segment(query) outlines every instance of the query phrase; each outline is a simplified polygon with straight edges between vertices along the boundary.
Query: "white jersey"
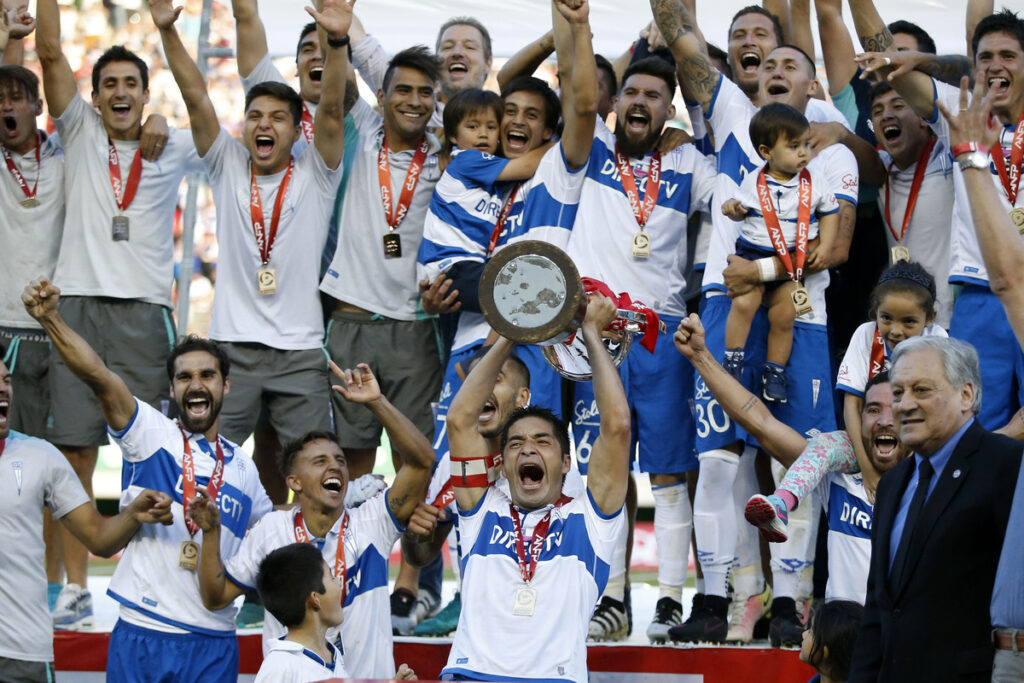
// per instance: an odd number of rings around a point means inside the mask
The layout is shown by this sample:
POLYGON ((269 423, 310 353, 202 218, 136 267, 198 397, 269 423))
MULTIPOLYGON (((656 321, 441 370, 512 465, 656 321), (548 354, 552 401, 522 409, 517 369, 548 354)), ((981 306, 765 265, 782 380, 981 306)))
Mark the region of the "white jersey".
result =
MULTIPOLYGON (((110 179, 108 137, 101 118, 77 93, 55 123, 65 151, 66 167, 65 197, 67 206, 74 208, 66 217, 59 257, 54 276, 64 295, 97 296, 139 300, 171 307, 171 286, 173 278, 173 224, 181 181, 187 173, 204 171, 196 152, 190 131, 171 129, 167 145, 156 162, 142 161, 142 170, 135 198, 123 213, 129 220, 129 239, 114 241, 112 231, 112 218, 119 213, 110 179)), ((127 184, 131 165, 139 141, 113 141, 117 151, 122 183, 127 184)))
POLYGON ((589 493, 558 507, 549 506, 529 513, 520 512, 525 538, 530 539, 539 520, 551 510, 550 527, 538 557, 535 575, 530 585, 537 593, 533 616, 514 616, 512 610, 517 591, 525 586, 516 556, 516 542, 509 497, 497 488, 489 488, 473 510, 459 510, 461 543, 465 553, 461 561, 463 608, 446 667, 441 674, 455 673, 513 681, 552 680, 584 682, 588 679, 586 637, 593 608, 607 581, 614 548, 624 532, 625 516, 622 509, 609 516, 597 509, 589 493))
MULTIPOLYGON (((958 164, 953 164, 953 177, 954 195, 949 282, 956 284, 971 284, 989 287, 988 276, 981 254, 971 214, 969 199, 961 170, 958 164)), ((941 102, 950 112, 960 109, 959 88, 933 80, 935 96, 934 119, 928 122, 939 137, 940 142, 949 147, 950 141, 948 121, 939 112, 937 103, 941 102)), ((1003 124, 1000 140, 1008 169, 1010 165, 1010 152, 1016 124, 1003 124)), ((994 164, 990 164, 993 182, 996 186, 1001 208, 1008 213, 1011 207, 994 164)), ((1024 183, 1021 183, 1014 207, 1024 208, 1024 183)))
MULTIPOLYGON (((334 170, 329 169, 314 145, 293 162, 294 168, 282 207, 276 237, 271 250, 269 265, 276 272, 277 292, 270 295, 262 295, 257 288, 257 273, 263 266, 253 227, 250 205, 250 154, 242 143, 234 139, 222 128, 216 140, 202 159, 208 170, 217 216, 217 236, 220 247, 217 268, 217 282, 209 332, 210 338, 230 342, 258 342, 273 348, 288 350, 316 349, 323 346, 324 332, 322 308, 318 290, 318 278, 322 247, 326 238, 337 188, 342 176, 341 166, 334 170)), ((269 233, 278 192, 286 171, 255 178, 260 194, 264 229, 269 233)))
MULTIPOLYGON (((453 159, 436 187, 424 225, 424 240, 420 243, 418 277, 432 280, 458 262, 471 261, 482 263, 487 262, 489 241, 504 204, 514 188, 516 193, 497 239, 494 254, 508 245, 525 239, 545 241, 565 250, 575 220, 585 177, 585 167, 572 172, 567 166, 561 145, 557 144, 545 153, 533 177, 521 183, 497 183, 496 179, 509 160, 472 150, 461 151, 453 159)), ((460 316, 453 347, 455 353, 481 342, 491 329, 480 313, 465 310, 460 316)))
POLYGON ((90 499, 67 460, 57 449, 46 441, 10 431, 6 439, 0 441, 0 520, 0 544, 3 548, 3 573, 0 579, 0 612, 3 616, 4 627, 0 631, 0 657, 35 662, 53 662, 53 623, 46 601, 46 578, 43 570, 44 562, 43 520, 44 507, 49 509, 54 519, 61 519, 78 507, 90 503, 90 499))
MULTIPOLYGON (((747 211, 745 219, 739 222, 741 239, 755 247, 770 251, 774 250, 765 221, 757 190, 758 172, 751 172, 744 177, 737 194, 734 198, 739 200, 747 211)), ((800 174, 795 175, 786 182, 780 182, 766 172, 765 179, 786 245, 791 250, 795 248, 799 206, 799 196, 800 174)), ((835 195, 828 191, 826 169, 819 157, 808 162, 807 168, 811 178, 811 211, 808 239, 815 239, 819 233, 819 217, 838 212, 839 207, 835 195)))
MULTIPOLYGON (((892 164, 889 174, 892 226, 885 228, 889 248, 901 244, 909 250, 912 260, 920 263, 935 279, 937 293, 936 300, 936 324, 948 329, 953 309, 953 294, 947 275, 950 271, 950 240, 954 201, 953 160, 946 145, 937 140, 929 159, 912 216, 902 241, 897 241, 892 232, 900 235, 917 162, 902 171, 892 164)), ((884 188, 880 188, 877 194, 879 210, 884 219, 886 209, 884 188)), ((879 151, 882 162, 888 170, 892 161, 891 157, 886 151, 879 151)))
MULTIPOLYGON (((677 261, 680 240, 685 243, 687 222, 690 213, 707 209, 715 179, 713 160, 699 153, 693 145, 684 145, 662 155, 660 184, 656 204, 643 229, 650 239, 650 258, 633 257, 633 238, 640 228, 623 187, 615 154, 615 134, 600 120, 597 125, 575 227, 566 249, 582 275, 604 281, 614 292, 624 292, 662 314, 672 294, 670 276, 677 261)), ((629 159, 641 203, 645 197, 652 154, 640 159, 629 159)))
MULTIPOLYGON (((276 67, 268 52, 255 66, 248 76, 240 77, 244 92, 248 94, 252 87, 260 83, 267 82, 279 83, 291 86, 276 67)), ((312 126, 309 130, 308 138, 304 126, 301 131, 298 139, 292 144, 292 156, 298 159, 311 143, 312 126)), ((315 119, 318 103, 303 100, 304 109, 315 119)))
MULTIPOLYGON (((346 670, 355 678, 392 678, 395 672, 388 586, 388 556, 404 529, 392 515, 385 491, 358 507, 347 511, 349 520, 344 539, 346 582, 343 609, 344 620, 339 628, 346 670)), ((228 576, 239 587, 254 590, 260 562, 273 550, 295 542, 294 519, 300 508, 275 511, 264 518, 243 541, 237 553, 224 563, 228 576)), ((336 557, 338 538, 345 516, 341 516, 324 539, 316 539, 326 562, 333 569, 336 557)), ((285 633, 286 629, 267 612, 263 632, 264 654, 285 633)))
POLYGON ((265 654, 254 683, 312 683, 330 678, 346 678, 350 676, 343 664, 341 653, 328 642, 334 660, 329 664, 316 654, 294 641, 279 639, 272 642, 265 654))
MULTIPOLYGON (((144 402, 136 399, 136 411, 125 430, 110 433, 123 452, 121 509, 125 509, 145 487, 171 495, 173 525, 145 524, 126 546, 109 585, 108 594, 121 604, 120 618, 131 624, 152 630, 174 633, 190 632, 216 636, 234 637, 236 611, 233 605, 213 612, 205 608, 200 597, 197 572, 178 566, 182 545, 191 538, 184 521, 182 468, 184 445, 182 433, 177 424, 144 402)), ((238 549, 248 529, 273 509, 252 459, 239 447, 219 436, 225 459, 223 481, 216 500, 221 516, 221 556, 229 559, 238 549)), ((198 485, 206 485, 216 463, 216 448, 201 435, 187 432, 198 485)))
MULTIPOLYGON (((332 261, 320 285, 321 290, 332 297, 390 319, 410 321, 425 317, 419 302, 420 295, 417 276, 417 257, 427 211, 435 187, 441 175, 437 155, 441 145, 433 135, 427 134, 428 152, 405 217, 394 231, 400 241, 401 257, 384 258, 383 236, 390 232, 382 202, 378 172, 378 155, 384 136, 382 121, 376 114, 356 117, 360 148, 354 159, 345 190, 338 228, 338 245, 332 261)), ((416 149, 389 152, 392 208, 397 206, 416 149)))
MULTIPOLYGON (((713 204, 710 209, 714 228, 703 278, 703 291, 725 292, 722 274, 726 267, 728 256, 735 252, 735 242, 739 235, 739 225, 721 213, 721 206, 727 199, 735 197, 745 176, 756 171, 765 164, 749 139, 749 123, 757 108, 740 88, 722 76, 706 116, 714 132, 718 169, 713 204)), ((851 151, 842 145, 832 145, 816 155, 826 170, 825 189, 837 198, 856 204, 858 199, 859 175, 856 159, 851 151)), ((825 272, 806 275, 804 283, 810 294, 813 311, 797 318, 796 323, 823 326, 827 323, 824 293, 829 283, 829 273, 825 272)), ((804 115, 812 122, 842 120, 842 114, 829 105, 811 99, 804 115)))
POLYGON ((52 279, 58 257, 65 219, 64 182, 64 164, 63 153, 55 138, 45 137, 39 149, 40 161, 36 163, 35 148, 24 155, 9 151, 10 156, 30 191, 35 187, 35 198, 41 204, 31 208, 20 205, 26 198, 24 191, 4 163, 0 164, 0 242, 7 253, 16 256, 5 260, 5 271, 0 292, 0 327, 41 329, 41 325, 27 313, 21 299, 21 292, 26 284, 41 276, 52 279))
MULTIPOLYGON (((873 320, 860 325, 851 337, 838 372, 836 390, 863 397, 867 383, 871 375, 871 355, 876 325, 873 320)), ((947 331, 936 322, 923 329, 922 336, 935 336, 944 338, 948 336, 947 331)), ((889 369, 891 352, 883 341, 884 362, 880 371, 889 369)))
MULTIPOLYGON (((829 473, 816 488, 829 519, 828 542, 828 567, 829 573, 826 589, 826 600, 851 600, 863 605, 865 601, 871 553, 871 529, 873 510, 860 474, 829 473)), ((850 454, 855 460, 851 445, 850 454)))

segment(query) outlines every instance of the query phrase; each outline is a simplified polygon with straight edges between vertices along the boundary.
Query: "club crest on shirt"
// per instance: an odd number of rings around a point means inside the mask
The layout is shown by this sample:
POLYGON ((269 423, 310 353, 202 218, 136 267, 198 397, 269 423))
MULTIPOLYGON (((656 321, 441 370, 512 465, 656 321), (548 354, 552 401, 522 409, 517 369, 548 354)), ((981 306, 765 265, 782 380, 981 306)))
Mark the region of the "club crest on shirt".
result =
POLYGON ((23 465, 22 461, 13 461, 11 465, 15 478, 19 497, 21 495, 23 482, 23 465))

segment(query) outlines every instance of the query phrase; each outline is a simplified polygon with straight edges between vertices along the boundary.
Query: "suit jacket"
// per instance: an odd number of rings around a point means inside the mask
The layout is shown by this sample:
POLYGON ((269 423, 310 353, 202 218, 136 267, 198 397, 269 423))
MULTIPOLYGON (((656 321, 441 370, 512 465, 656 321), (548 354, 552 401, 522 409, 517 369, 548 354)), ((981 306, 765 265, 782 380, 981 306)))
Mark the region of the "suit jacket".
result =
POLYGON ((913 458, 907 458, 883 476, 878 486, 872 524, 872 550, 864 618, 854 653, 851 681, 862 683, 881 681, 899 682, 990 681, 994 650, 991 643, 990 604, 994 580, 1021 460, 1022 443, 985 431, 976 421, 963 435, 921 511, 901 584, 895 586, 889 577, 889 542, 898 505, 916 466, 913 458))

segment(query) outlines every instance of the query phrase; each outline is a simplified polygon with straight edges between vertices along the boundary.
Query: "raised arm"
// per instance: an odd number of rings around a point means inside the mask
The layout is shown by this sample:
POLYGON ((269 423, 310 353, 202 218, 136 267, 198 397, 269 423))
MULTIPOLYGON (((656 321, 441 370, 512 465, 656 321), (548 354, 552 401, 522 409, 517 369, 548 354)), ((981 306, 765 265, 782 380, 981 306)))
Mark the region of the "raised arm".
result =
POLYGON ((789 27, 785 34, 789 43, 797 46, 814 59, 816 59, 815 43, 811 27, 811 0, 789 0, 789 12, 790 18, 789 27))
POLYGON ((268 53, 268 44, 264 25, 258 14, 258 0, 231 0, 232 11, 236 27, 236 56, 238 72, 243 79, 248 77, 260 62, 268 53))
POLYGON ((43 70, 43 82, 49 113, 56 118, 61 116, 78 91, 73 71, 62 50, 60 39, 60 15, 57 0, 37 0, 37 20, 36 43, 37 55, 43 70))
POLYGON ((533 74, 540 66, 555 50, 553 31, 548 31, 542 36, 526 45, 509 58, 496 75, 499 91, 503 90, 510 81, 519 76, 528 76, 533 74))
POLYGON ((84 339, 70 328, 57 310, 60 290, 47 279, 32 281, 23 291, 22 300, 28 313, 39 322, 48 335, 50 342, 70 370, 89 387, 99 400, 107 423, 112 430, 121 431, 127 427, 135 413, 137 403, 124 381, 109 369, 84 339))
POLYGON ((381 423, 387 433, 393 448, 403 456, 403 462, 387 495, 387 501, 395 518, 404 525, 418 504, 423 500, 434 462, 434 454, 431 444, 417 427, 404 415, 395 408, 382 393, 376 379, 367 364, 360 364, 354 369, 343 370, 331 361, 331 369, 342 383, 331 387, 348 401, 365 405, 381 423))
MULTIPOLYGON (((963 172, 973 220, 984 263, 988 272, 990 287, 1002 303, 1019 345, 1024 349, 1024 280, 1020 275, 1024 270, 1024 245, 1011 219, 1004 209, 998 194, 1000 190, 992 183, 988 166, 982 169, 966 168, 963 172)), ((949 121, 951 146, 974 142, 986 155, 999 138, 999 124, 994 128, 989 125, 991 106, 983 79, 978 79, 974 87, 974 95, 969 107, 966 79, 961 83, 960 110, 955 116, 940 104, 942 115, 949 121)))
POLYGON ((559 72, 569 74, 569 81, 562 80, 562 114, 565 124, 560 143, 570 170, 577 170, 587 163, 593 143, 594 128, 596 123, 598 99, 597 70, 591 39, 591 28, 589 22, 589 0, 552 0, 553 27, 559 72))
POLYGON ((220 131, 220 125, 212 101, 209 97, 204 77, 184 46, 174 25, 183 7, 173 7, 172 0, 149 0, 150 11, 154 22, 159 31, 167 61, 184 100, 188 112, 193 140, 199 156, 205 156, 215 141, 220 131))
POLYGON ((102 557, 109 557, 125 547, 141 526, 146 523, 172 524, 171 499, 168 494, 147 489, 141 492, 132 503, 117 515, 107 518, 100 515, 93 503, 86 503, 76 508, 60 520, 91 552, 102 557))
POLYGON ((842 16, 842 0, 815 0, 815 6, 822 53, 829 85, 829 94, 834 97, 847 87, 856 74, 857 66, 854 60, 856 53, 851 37, 842 16))
POLYGON ((756 438, 764 450, 786 467, 791 466, 803 451, 807 443, 800 434, 775 418, 764 404, 730 375, 715 359, 705 346, 704 329, 697 314, 692 314, 682 321, 674 336, 674 341, 678 350, 689 360, 725 413, 745 430, 756 438))
POLYGON ((593 373, 593 390, 600 416, 599 435, 594 444, 590 456, 587 487, 597 507, 605 514, 615 514, 624 504, 627 488, 629 464, 629 448, 631 440, 630 411, 621 379, 602 340, 602 333, 615 318, 618 311, 611 299, 598 293, 590 294, 582 331, 593 373))
POLYGON ((685 94, 701 105, 706 115, 709 111, 712 99, 722 76, 710 61, 691 15, 680 0, 650 0, 652 11, 657 25, 676 60, 677 69, 685 94))
MULTIPOLYGON (((478 419, 485 405, 490 398, 504 363, 511 356, 515 343, 500 337, 482 358, 475 364, 452 400, 446 419, 454 480, 457 470, 456 460, 483 460, 490 455, 487 440, 478 432, 478 419)), ((455 486, 456 503, 461 510, 473 509, 486 492, 487 486, 455 486)))
POLYGON ((23 39, 35 30, 35 20, 28 11, 27 6, 22 4, 11 6, 5 1, 0 6, 0 58, 0 63, 7 65, 22 65, 24 56, 24 50, 23 39))
POLYGON ((965 36, 966 48, 965 53, 972 62, 974 58, 973 41, 973 37, 977 24, 985 17, 994 13, 994 0, 968 0, 966 13, 965 30, 965 36))
POLYGON ((338 169, 342 159, 344 142, 344 99, 348 58, 348 34, 352 21, 352 10, 355 0, 317 0, 319 11, 309 7, 305 9, 318 23, 322 50, 325 58, 321 90, 321 99, 315 115, 314 144, 327 166, 332 169, 338 169))

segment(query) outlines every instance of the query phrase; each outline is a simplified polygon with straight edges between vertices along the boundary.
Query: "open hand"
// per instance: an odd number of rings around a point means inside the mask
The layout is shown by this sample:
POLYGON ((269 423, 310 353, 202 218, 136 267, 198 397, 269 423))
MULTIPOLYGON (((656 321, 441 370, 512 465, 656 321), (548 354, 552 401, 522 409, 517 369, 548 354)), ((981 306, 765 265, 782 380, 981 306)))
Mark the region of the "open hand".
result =
POLYGON ((985 150, 989 149, 999 141, 1000 127, 997 121, 991 117, 991 103, 987 95, 987 79, 980 75, 976 78, 973 97, 969 97, 969 80, 966 76, 961 79, 960 88, 959 113, 954 114, 946 109, 941 100, 937 101, 938 108, 949 124, 951 146, 972 142, 978 143, 985 150))
POLYGON ((174 7, 171 0, 149 0, 149 6, 151 15, 155 25, 161 30, 167 30, 172 27, 183 9, 183 7, 174 7))
POLYGON ((306 11, 327 33, 330 38, 341 39, 347 36, 353 20, 353 7, 356 0, 323 0, 322 7, 319 11, 312 7, 306 6, 306 11))

